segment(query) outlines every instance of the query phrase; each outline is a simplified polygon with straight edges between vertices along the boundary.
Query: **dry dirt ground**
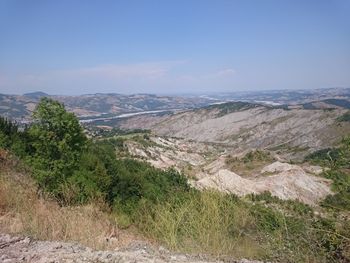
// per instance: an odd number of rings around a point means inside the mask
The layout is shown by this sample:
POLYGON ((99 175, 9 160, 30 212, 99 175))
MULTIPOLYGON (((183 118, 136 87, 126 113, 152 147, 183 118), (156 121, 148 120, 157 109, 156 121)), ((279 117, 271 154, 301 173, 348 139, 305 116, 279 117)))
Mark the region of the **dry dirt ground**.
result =
POLYGON ((221 262, 244 263, 261 263, 261 261, 252 261, 244 259, 240 260, 231 260, 219 261, 206 259, 202 256, 192 256, 181 254, 177 254, 171 253, 167 250, 161 247, 156 248, 144 243, 136 243, 123 250, 113 251, 95 251, 89 248, 80 245, 76 243, 66 243, 54 241, 39 241, 33 240, 28 237, 16 237, 3 234, 0 234, 0 262, 5 263, 17 263, 21 262, 40 263, 56 263, 65 262, 88 263, 134 263, 138 262, 143 263, 162 263, 169 262, 200 263, 221 262))

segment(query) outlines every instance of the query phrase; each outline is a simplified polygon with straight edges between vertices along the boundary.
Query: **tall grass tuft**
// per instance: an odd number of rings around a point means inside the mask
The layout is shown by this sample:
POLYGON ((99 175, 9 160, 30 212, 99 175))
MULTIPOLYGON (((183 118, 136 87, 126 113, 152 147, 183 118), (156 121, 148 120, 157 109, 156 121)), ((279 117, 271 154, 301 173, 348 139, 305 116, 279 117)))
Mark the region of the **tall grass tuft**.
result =
POLYGON ((193 253, 202 253, 211 254, 216 256, 231 255, 238 257, 252 257, 256 258, 264 255, 264 251, 254 239, 249 236, 249 228, 254 223, 254 219, 247 208, 234 196, 225 196, 217 192, 191 192, 188 196, 181 198, 175 197, 167 203, 160 204, 154 207, 150 207, 146 205, 141 209, 139 219, 139 228, 149 237, 159 240, 172 249, 193 253))

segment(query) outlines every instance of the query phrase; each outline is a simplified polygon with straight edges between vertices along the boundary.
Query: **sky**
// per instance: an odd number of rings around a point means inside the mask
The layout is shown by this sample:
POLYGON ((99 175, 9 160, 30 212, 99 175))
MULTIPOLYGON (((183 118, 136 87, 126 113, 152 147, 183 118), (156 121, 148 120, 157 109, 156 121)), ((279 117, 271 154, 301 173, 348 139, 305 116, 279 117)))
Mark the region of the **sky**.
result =
POLYGON ((51 94, 74 95, 92 93, 154 93, 161 94, 227 92, 254 90, 289 89, 307 89, 337 87, 350 87, 350 0, 166 0, 112 0, 55 0, 0 0, 0 93, 19 94, 35 91, 42 91, 51 94))

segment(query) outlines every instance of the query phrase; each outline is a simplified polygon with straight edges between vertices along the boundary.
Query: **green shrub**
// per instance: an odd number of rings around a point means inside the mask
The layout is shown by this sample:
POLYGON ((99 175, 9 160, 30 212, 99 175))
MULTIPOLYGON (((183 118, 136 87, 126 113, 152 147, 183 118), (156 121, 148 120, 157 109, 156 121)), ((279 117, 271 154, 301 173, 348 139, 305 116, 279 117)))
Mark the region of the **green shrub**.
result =
POLYGON ((280 229, 283 224, 284 223, 282 214, 279 212, 263 205, 258 205, 258 204, 253 206, 251 212, 253 216, 257 219, 258 224, 257 224, 259 229, 263 231, 270 232, 280 229))
POLYGON ((342 122, 350 122, 350 111, 349 111, 345 113, 341 116, 337 118, 337 121, 342 122))
POLYGON ((273 159, 269 152, 259 150, 255 150, 253 151, 249 151, 242 159, 243 162, 246 163, 256 161, 272 161, 273 159))
POLYGON ((350 210, 350 192, 348 188, 347 190, 341 191, 335 194, 336 195, 331 195, 327 196, 325 200, 324 199, 321 205, 328 208, 332 208, 340 210, 350 210))
POLYGON ((86 151, 81 156, 79 168, 73 172, 72 176, 67 179, 65 186, 70 188, 74 194, 67 196, 63 196, 66 203, 77 203, 81 204, 93 199, 103 198, 105 199, 109 190, 111 182, 111 176, 109 175, 108 166, 106 160, 101 158, 106 156, 95 155, 93 151, 86 151), (74 197, 71 199, 70 197, 74 197))
POLYGON ((338 149, 327 148, 325 149, 319 150, 314 152, 310 154, 305 157, 305 161, 308 161, 314 164, 318 164, 328 166, 333 166, 335 165, 335 161, 340 158, 339 157, 340 153, 338 149))
POLYGON ((323 206, 330 209, 343 210, 350 211, 350 146, 350 137, 347 137, 342 140, 341 144, 338 148, 332 149, 327 149, 316 152, 308 156, 307 160, 325 165, 329 165, 331 169, 324 172, 323 176, 333 181, 332 186, 333 190, 337 194, 328 196, 322 203, 323 206))
POLYGON ((26 155, 27 147, 29 139, 28 135, 27 130, 25 127, 23 131, 19 131, 19 128, 17 124, 5 118, 0 116, 0 147, 6 149, 10 150, 20 157, 24 157, 26 155))
POLYGON ((117 168, 117 172, 112 179, 112 191, 111 196, 112 196, 115 209, 120 210, 128 214, 135 212, 142 200, 156 203, 164 201, 171 195, 175 195, 179 192, 188 191, 190 186, 187 183, 187 179, 176 171, 172 169, 165 171, 155 168, 146 163, 130 159, 122 159, 116 161, 117 168))

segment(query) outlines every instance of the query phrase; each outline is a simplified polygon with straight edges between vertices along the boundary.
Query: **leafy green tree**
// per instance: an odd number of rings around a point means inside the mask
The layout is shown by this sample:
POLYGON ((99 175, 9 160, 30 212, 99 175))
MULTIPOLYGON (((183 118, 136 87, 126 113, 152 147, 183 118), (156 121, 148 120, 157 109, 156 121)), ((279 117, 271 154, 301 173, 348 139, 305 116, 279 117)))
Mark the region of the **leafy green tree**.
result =
POLYGON ((29 158, 30 163, 34 169, 34 175, 41 187, 57 195, 61 192, 61 187, 68 177, 72 175, 79 163, 82 152, 86 144, 87 139, 75 115, 66 111, 63 104, 48 98, 42 98, 40 102, 37 106, 33 114, 34 123, 29 130, 29 135, 32 139, 31 146, 31 154, 29 158))

